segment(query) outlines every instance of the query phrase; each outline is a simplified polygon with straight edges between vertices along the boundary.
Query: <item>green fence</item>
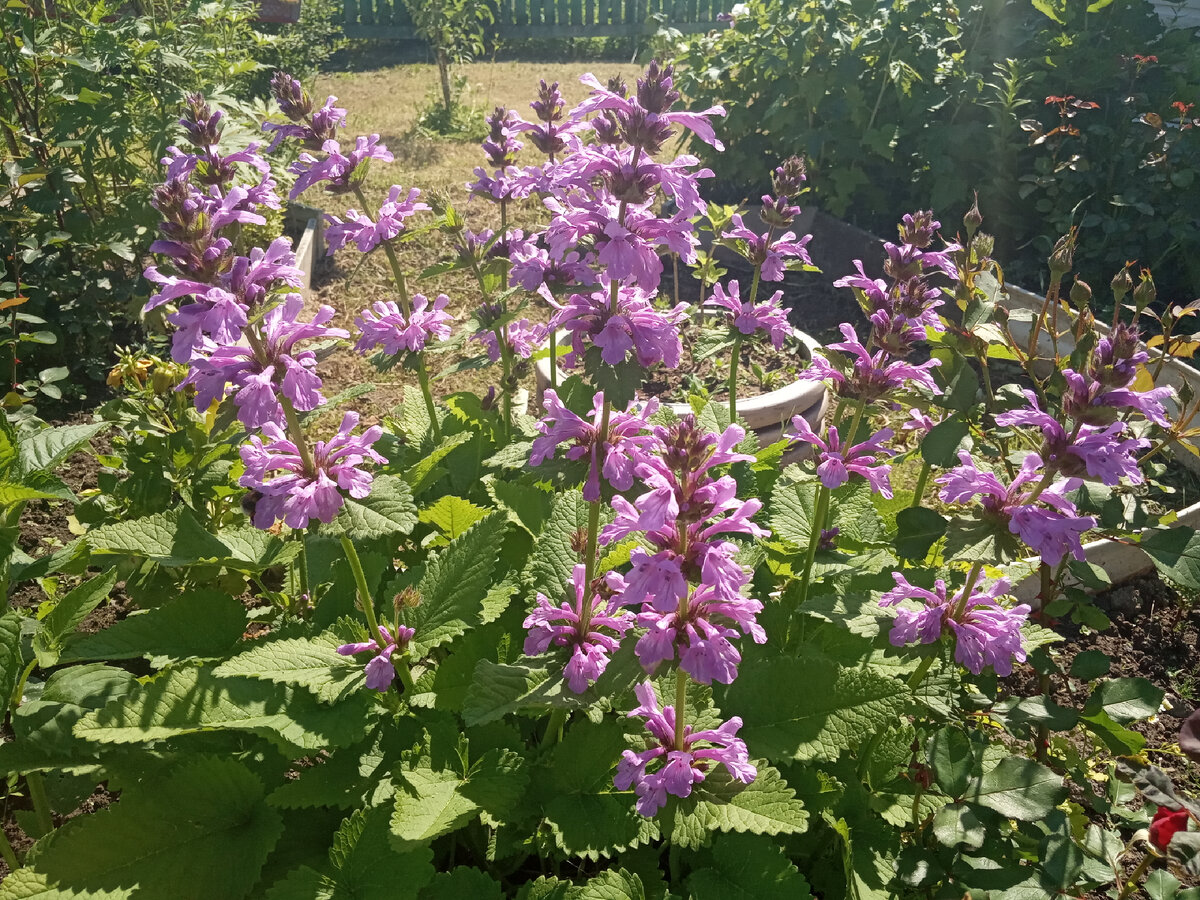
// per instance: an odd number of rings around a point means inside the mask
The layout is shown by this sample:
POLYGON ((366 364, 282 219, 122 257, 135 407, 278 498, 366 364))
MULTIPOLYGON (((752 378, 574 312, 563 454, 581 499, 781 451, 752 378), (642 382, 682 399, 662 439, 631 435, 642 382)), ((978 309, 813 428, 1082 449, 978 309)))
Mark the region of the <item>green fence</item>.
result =
MULTIPOLYGON (((662 21, 681 32, 704 32, 717 26, 719 14, 729 12, 737 0, 498 0, 494 34, 500 38, 617 37, 652 33, 662 21)), ((403 0, 345 0, 345 33, 347 37, 392 40, 411 40, 417 37, 403 0)))

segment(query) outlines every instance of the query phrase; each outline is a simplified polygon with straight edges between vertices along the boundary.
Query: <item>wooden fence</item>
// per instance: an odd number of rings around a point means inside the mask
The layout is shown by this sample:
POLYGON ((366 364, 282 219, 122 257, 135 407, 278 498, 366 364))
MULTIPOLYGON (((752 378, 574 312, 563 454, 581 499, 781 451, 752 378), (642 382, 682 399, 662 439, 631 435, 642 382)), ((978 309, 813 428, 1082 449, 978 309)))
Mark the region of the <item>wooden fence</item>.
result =
MULTIPOLYGON (((492 29, 495 36, 503 39, 637 36, 653 33, 661 21, 684 33, 704 32, 719 26, 717 15, 729 12, 737 0, 497 0, 496 21, 492 29)), ((346 37, 392 40, 412 40, 418 38, 403 0, 344 0, 345 23, 344 28, 346 37)))

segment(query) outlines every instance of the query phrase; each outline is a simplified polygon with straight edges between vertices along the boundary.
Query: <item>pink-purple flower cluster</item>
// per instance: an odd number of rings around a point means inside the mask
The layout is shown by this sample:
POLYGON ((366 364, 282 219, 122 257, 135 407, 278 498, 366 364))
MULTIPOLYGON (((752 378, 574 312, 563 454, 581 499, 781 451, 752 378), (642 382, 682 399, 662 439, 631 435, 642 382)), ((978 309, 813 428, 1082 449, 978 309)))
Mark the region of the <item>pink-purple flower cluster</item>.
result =
POLYGON ((894 646, 901 647, 915 642, 926 644, 935 642, 945 635, 952 634, 955 640, 955 658, 971 672, 978 675, 989 665, 1002 677, 1011 674, 1014 661, 1023 662, 1027 659, 1020 632, 1030 613, 1030 607, 1023 603, 1007 609, 998 600, 1009 590, 1009 583, 1002 578, 983 590, 971 585, 948 597, 945 581, 937 579, 933 592, 910 584, 903 574, 897 572, 892 574, 897 587, 881 596, 880 605, 896 608, 896 617, 888 639, 894 646), (921 604, 915 608, 898 605, 907 600, 921 604))
POLYGON ((344 656, 351 656, 369 651, 375 655, 364 665, 366 688, 382 692, 387 690, 395 680, 396 671, 391 659, 395 652, 404 653, 415 632, 414 628, 398 625, 394 634, 385 626, 379 625, 378 630, 380 641, 372 640, 365 642, 344 644, 337 648, 337 653, 344 656))
POLYGON ((752 336, 760 331, 765 333, 775 348, 781 348, 791 331, 786 311, 779 305, 784 292, 778 290, 766 301, 755 303, 741 300, 739 281, 731 280, 726 288, 719 283, 715 284, 708 304, 728 310, 727 318, 729 326, 745 336, 752 336))
POLYGON ((847 482, 852 475, 858 475, 869 482, 873 491, 890 500, 893 496, 890 481, 890 466, 880 461, 893 455, 894 451, 883 445, 894 437, 894 432, 888 428, 878 431, 867 440, 844 449, 836 426, 830 425, 825 440, 813 431, 806 419, 799 415, 792 418, 794 432, 784 434, 787 439, 812 445, 816 449, 817 473, 822 483, 827 489, 834 490, 847 482))

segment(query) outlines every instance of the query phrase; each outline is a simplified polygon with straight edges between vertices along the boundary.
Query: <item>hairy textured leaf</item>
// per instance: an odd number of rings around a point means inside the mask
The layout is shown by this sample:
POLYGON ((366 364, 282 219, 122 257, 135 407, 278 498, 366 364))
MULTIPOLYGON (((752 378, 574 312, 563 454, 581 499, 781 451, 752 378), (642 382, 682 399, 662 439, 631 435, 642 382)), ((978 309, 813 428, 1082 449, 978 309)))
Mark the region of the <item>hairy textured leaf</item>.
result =
POLYGON ((1124 724, 1149 717, 1157 713, 1165 695, 1164 691, 1145 678, 1126 677, 1109 680, 1098 683, 1088 701, 1084 711, 1085 715, 1093 715, 1102 710, 1116 722, 1124 724))
POLYGON ((448 768, 434 769, 430 757, 425 754, 397 769, 395 804, 391 820, 392 845, 401 850, 425 844, 460 827, 483 812, 499 819, 522 796, 528 778, 521 758, 511 751, 490 750, 474 763, 465 775, 448 768))
POLYGON ((463 705, 463 718, 468 726, 482 725, 499 719, 508 714, 525 710, 543 710, 553 707, 579 708, 587 705, 588 694, 567 696, 563 693, 561 671, 552 675, 547 669, 515 664, 511 665, 500 664, 484 659, 476 665, 472 682, 463 705))
POLYGON ((472 436, 470 432, 464 431, 444 438, 441 444, 419 458, 406 471, 403 476, 414 496, 419 496, 442 476, 446 474, 446 469, 439 469, 439 464, 457 447, 471 440, 472 436))
POLYGON ((88 532, 84 537, 94 553, 123 554, 147 558, 168 566, 184 565, 206 559, 220 559, 229 556, 229 549, 215 536, 206 531, 187 507, 179 507, 169 511, 142 518, 101 526, 88 532))
POLYGON ((785 540, 797 547, 806 548, 810 542, 815 512, 818 483, 814 478, 798 482, 778 481, 771 495, 769 526, 775 537, 785 540))
POLYGON ((932 828, 934 836, 944 846, 953 848, 961 844, 969 849, 976 850, 982 846, 986 837, 986 828, 973 807, 965 803, 955 803, 942 807, 935 815, 932 828))
POLYGON ((215 730, 244 730, 279 739, 303 749, 316 750, 351 744, 365 733, 367 698, 330 707, 318 703, 308 692, 265 681, 237 678, 218 678, 210 668, 187 666, 162 672, 127 696, 83 717, 75 727, 76 736, 102 743, 127 743, 153 741, 184 734, 215 730))
POLYGON ((64 638, 73 633, 86 616, 110 594, 117 581, 118 572, 114 569, 85 582, 61 597, 49 614, 42 620, 41 627, 33 639, 33 648, 40 666, 47 668, 56 664, 64 638))
POLYGON ((332 703, 344 697, 364 680, 362 657, 359 661, 337 654, 337 648, 344 644, 363 640, 365 633, 348 619, 342 619, 333 627, 313 637, 295 637, 268 638, 256 642, 248 649, 219 665, 213 673, 218 677, 243 676, 303 687, 313 693, 321 702, 332 703))
POLYGON ((686 880, 694 900, 803 900, 811 897, 808 884, 788 858, 783 849, 773 841, 762 837, 735 833, 719 835, 713 843, 714 866, 697 870, 686 880))
POLYGON ((638 875, 622 869, 608 870, 569 892, 570 900, 645 900, 646 896, 642 880, 638 875))
POLYGON ((6 709, 13 697, 17 682, 23 667, 21 648, 21 615, 13 611, 0 616, 0 700, 3 704, 0 709, 6 709))
POLYGON ((37 471, 50 471, 56 468, 108 425, 102 423, 70 425, 47 428, 21 438, 18 443, 20 469, 27 474, 37 471))
POLYGON ((1141 541, 1140 546, 1153 561, 1160 574, 1192 592, 1200 591, 1200 532, 1190 527, 1178 525, 1173 527, 1157 530, 1141 541))
POLYGON ((343 821, 336 834, 329 852, 329 874, 302 865, 268 891, 267 900, 400 900, 415 900, 434 875, 431 852, 426 847, 399 854, 390 846, 386 806, 356 811, 343 821))
POLYGON ((158 667, 189 658, 215 658, 225 655, 240 639, 246 624, 246 609, 237 599, 217 590, 201 590, 174 597, 162 605, 146 612, 130 616, 95 634, 77 635, 67 640, 61 661, 148 658, 158 667))
POLYGON ((300 554, 301 545, 299 540, 286 540, 269 532, 248 525, 243 527, 221 529, 220 540, 228 548, 228 555, 223 561, 228 567, 245 572, 260 572, 271 567, 290 563, 300 554))
POLYGON ((525 576, 533 592, 540 592, 553 599, 564 596, 574 565, 580 561, 579 555, 571 547, 571 536, 588 525, 589 505, 578 491, 567 491, 557 496, 548 522, 525 571, 525 576))
POLYGON ((81 819, 78 826, 61 832, 36 858, 34 865, 5 880, 0 889, 0 900, 23 898, 53 899, 100 895, 107 899, 133 897, 169 897, 181 900, 209 900, 216 897, 236 900, 247 895, 283 829, 278 814, 264 803, 262 783, 241 763, 231 759, 202 758, 183 764, 164 777, 125 790, 119 803, 81 819))
POLYGON ((372 483, 371 492, 366 498, 358 499, 347 497, 341 514, 333 524, 335 528, 340 524, 350 538, 355 541, 409 534, 419 521, 411 489, 401 478, 387 475, 377 475, 372 483))
POLYGON ((855 479, 832 493, 830 509, 832 516, 832 524, 839 528, 838 545, 854 549, 883 543, 886 537, 883 522, 872 500, 873 495, 870 484, 864 480, 855 479))
POLYGON ((411 644, 413 656, 420 657, 479 623, 483 599, 487 593, 507 524, 503 516, 493 514, 457 538, 441 552, 430 556, 426 564, 425 572, 417 587, 420 597, 418 606, 401 610, 402 622, 416 630, 411 644))
POLYGON ((742 734, 749 745, 774 760, 835 759, 841 750, 856 746, 879 730, 895 722, 907 704, 910 693, 902 681, 864 669, 846 669, 824 660, 775 658, 745 670, 729 689, 729 705, 741 711, 745 724, 742 734), (804 690, 778 691, 778 685, 804 685, 804 690))
POLYGON ((925 559, 933 545, 944 536, 949 525, 946 519, 933 510, 918 506, 905 508, 896 515, 897 528, 895 542, 896 551, 903 558, 920 561, 925 559))
POLYGON ((419 517, 421 522, 433 524, 449 539, 457 538, 477 522, 487 517, 490 511, 457 496, 447 495, 440 498, 433 504, 420 512, 419 517))
POLYGON ((551 496, 546 492, 527 485, 505 481, 493 480, 487 483, 488 492, 495 503, 505 511, 509 521, 524 529, 532 536, 536 536, 542 529, 550 515, 552 508, 551 496))
POLYGON ((1060 776, 1035 761, 1019 757, 1007 756, 992 770, 980 778, 968 795, 967 799, 992 809, 1004 816, 1025 821, 1037 821, 1045 816, 1066 797, 1067 791, 1060 776))
POLYGON ((758 777, 748 786, 732 779, 724 768, 719 768, 693 789, 691 796, 684 800, 670 798, 666 807, 660 813, 660 823, 672 842, 691 848, 702 846, 715 831, 773 835, 802 833, 807 829, 808 813, 776 769, 761 761, 755 761, 758 777))
POLYGON ((503 900, 503 889, 499 882, 480 870, 469 866, 459 866, 449 871, 436 874, 431 882, 421 891, 419 900, 466 900, 503 900))

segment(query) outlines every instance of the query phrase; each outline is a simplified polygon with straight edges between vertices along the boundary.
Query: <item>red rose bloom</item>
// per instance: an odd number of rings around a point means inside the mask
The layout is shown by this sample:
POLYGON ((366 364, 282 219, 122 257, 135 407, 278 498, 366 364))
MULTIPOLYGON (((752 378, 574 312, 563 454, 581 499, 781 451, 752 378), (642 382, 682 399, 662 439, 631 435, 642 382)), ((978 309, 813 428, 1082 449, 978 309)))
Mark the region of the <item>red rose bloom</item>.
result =
POLYGON ((1149 827, 1150 841, 1158 849, 1165 852, 1172 838, 1177 832, 1186 830, 1189 817, 1188 811, 1182 808, 1173 811, 1165 807, 1160 806, 1154 815, 1149 827))

